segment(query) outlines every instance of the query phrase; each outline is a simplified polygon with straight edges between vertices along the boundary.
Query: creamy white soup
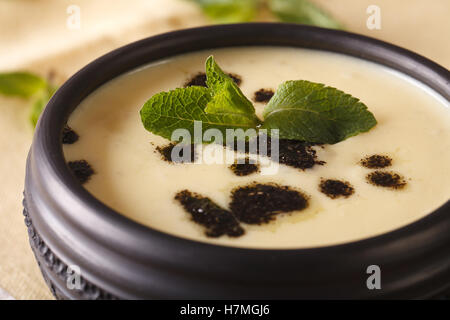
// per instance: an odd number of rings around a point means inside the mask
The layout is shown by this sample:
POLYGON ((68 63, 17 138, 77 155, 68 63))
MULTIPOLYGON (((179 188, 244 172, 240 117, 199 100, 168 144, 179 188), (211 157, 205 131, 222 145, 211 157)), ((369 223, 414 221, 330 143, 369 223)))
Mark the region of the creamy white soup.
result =
MULTIPOLYGON (((223 245, 258 248, 300 248, 332 245, 361 239, 385 233, 422 218, 446 202, 450 195, 450 115, 449 102, 418 82, 390 69, 368 62, 338 54, 295 48, 251 47, 210 50, 182 55, 153 63, 116 78, 95 91, 78 106, 67 123, 80 137, 74 144, 63 144, 66 161, 86 160, 95 172, 84 185, 87 190, 107 205, 129 218, 146 226, 181 237, 223 245), (192 76, 204 70, 204 62, 212 54, 224 71, 238 75, 242 80, 240 88, 250 100, 259 89, 276 89, 283 81, 300 79, 323 83, 346 92, 360 99, 376 117, 378 124, 371 130, 333 145, 315 146, 317 159, 326 163, 303 170, 281 164, 276 175, 265 175, 259 172, 243 176, 236 176, 227 164, 174 164, 163 160, 156 148, 167 145, 170 141, 144 130, 139 112, 144 103, 154 94, 183 86, 192 76), (225 209, 229 209, 231 190, 254 183, 275 183, 301 190, 308 198, 308 206, 304 210, 277 215, 274 221, 260 225, 240 224, 245 232, 241 237, 207 237, 204 227, 194 222, 174 196, 183 189, 207 197, 225 209), (384 155, 392 159, 391 165, 383 170, 399 174, 407 185, 397 189, 377 186, 367 182, 367 176, 377 170, 361 166, 360 160, 370 155, 384 155), (324 179, 334 179, 349 182, 354 191, 350 196, 332 198, 320 191, 319 184, 324 179)), ((265 104, 260 101, 254 105, 260 117, 265 104)))

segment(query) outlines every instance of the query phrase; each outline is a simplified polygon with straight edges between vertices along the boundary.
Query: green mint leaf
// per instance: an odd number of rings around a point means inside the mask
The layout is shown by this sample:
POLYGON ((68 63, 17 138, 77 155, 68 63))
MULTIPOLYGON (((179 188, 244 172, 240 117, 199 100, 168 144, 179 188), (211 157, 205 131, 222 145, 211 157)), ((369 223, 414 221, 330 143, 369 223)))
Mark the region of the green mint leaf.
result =
POLYGON ((237 139, 248 138, 243 130, 260 128, 267 129, 278 129, 280 138, 300 140, 309 142, 334 144, 350 137, 369 130, 377 123, 372 113, 368 111, 366 106, 356 98, 337 89, 320 84, 303 80, 293 81, 288 81, 280 85, 275 94, 264 109, 264 122, 261 127, 261 122, 256 116, 254 107, 230 77, 218 66, 213 57, 209 57, 206 62, 207 88, 198 86, 192 86, 159 93, 153 96, 145 103, 140 112, 142 123, 147 130, 168 139, 177 141, 178 137, 171 137, 176 129, 186 129, 190 134, 191 142, 212 142, 203 136, 204 131, 211 129, 218 129, 226 138, 226 129, 242 129, 238 135, 237 139), (202 122, 202 137, 195 137, 195 122, 202 122))
POLYGON ((50 85, 48 85, 40 90, 36 95, 36 99, 33 103, 29 116, 31 124, 35 127, 36 127, 40 115, 51 98, 55 92, 57 88, 50 85))
POLYGON ((207 86, 211 89, 213 97, 208 103, 204 111, 209 114, 239 114, 244 115, 253 121, 253 125, 256 126, 260 123, 255 113, 255 109, 252 103, 245 96, 233 80, 232 78, 222 71, 212 56, 207 59, 206 64, 207 86))
POLYGON ((288 81, 281 84, 263 112, 264 120, 263 129, 279 129, 280 138, 300 140, 309 142, 334 144, 350 137, 369 130, 377 124, 376 120, 373 115, 362 102, 358 99, 337 89, 321 84, 301 80, 297 81, 288 81))
POLYGON ((323 10, 308 0, 269 0, 269 8, 281 21, 285 22, 305 24, 327 28, 342 29, 342 25, 323 10))
MULTIPOLYGON (((202 121, 202 132, 212 128, 219 129, 225 138, 226 129, 245 129, 255 128, 253 119, 245 114, 231 113, 209 114, 205 111, 206 105, 214 98, 211 93, 211 89, 198 86, 193 86, 185 88, 180 88, 166 92, 162 92, 153 96, 145 103, 140 112, 142 122, 145 128, 149 131, 172 141, 172 132, 177 129, 187 129, 191 136, 191 140, 194 136, 194 121, 202 121)), ((199 141, 190 140, 194 143, 199 141)), ((202 141, 206 143, 212 141, 202 141)))
POLYGON ((38 76, 27 72, 10 72, 8 73, 0 73, 0 94, 8 96, 16 96, 24 98, 28 98, 36 93, 46 87, 47 84, 45 80, 38 76))
POLYGON ((247 22, 253 20, 253 19, 258 11, 259 5, 259 0, 190 0, 200 5, 204 13, 216 23, 228 23, 247 22))

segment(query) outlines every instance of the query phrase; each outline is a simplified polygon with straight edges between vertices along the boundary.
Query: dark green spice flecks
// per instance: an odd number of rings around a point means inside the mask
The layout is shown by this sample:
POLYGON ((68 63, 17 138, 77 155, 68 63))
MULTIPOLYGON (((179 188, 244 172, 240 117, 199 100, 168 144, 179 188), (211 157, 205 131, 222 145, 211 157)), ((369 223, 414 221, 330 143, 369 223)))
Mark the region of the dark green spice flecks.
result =
POLYGON ((71 161, 67 163, 69 168, 80 183, 82 184, 86 183, 95 172, 94 171, 89 163, 85 160, 79 160, 75 161, 71 161))
POLYGON ((239 221, 251 224, 259 224, 267 223, 275 219, 276 215, 283 213, 302 210, 308 206, 308 197, 304 194, 287 186, 280 186, 276 184, 263 184, 255 183, 243 187, 239 187, 232 190, 232 199, 230 205, 230 209, 239 221))
POLYGON ((379 155, 375 154, 375 155, 368 156, 360 161, 361 165, 367 168, 372 169, 379 169, 391 166, 393 160, 389 157, 384 155, 379 155))
POLYGON ((339 198, 340 197, 344 197, 346 198, 350 196, 354 193, 354 189, 349 182, 345 181, 330 179, 322 179, 319 186, 320 191, 329 197, 333 199, 339 198))
POLYGON ((366 178, 368 182, 374 185, 394 189, 401 189, 405 187, 407 183, 405 179, 400 175, 394 172, 390 171, 383 171, 377 170, 367 175, 366 178))
POLYGON ((184 159, 183 155, 185 149, 180 149, 179 156, 180 159, 172 159, 172 152, 174 148, 177 144, 175 143, 171 143, 165 146, 160 146, 156 147, 156 149, 161 155, 162 159, 168 162, 175 163, 193 163, 197 159, 197 155, 196 151, 195 144, 191 144, 188 146, 185 147, 190 149, 190 156, 187 157, 187 161, 183 161, 184 159))
POLYGON ((64 129, 63 127, 62 139, 62 143, 65 144, 72 144, 76 142, 79 138, 78 134, 67 125, 65 125, 64 129))
POLYGON ((267 102, 271 99, 274 94, 274 91, 271 89, 260 89, 254 93, 254 101, 257 102, 267 102))
POLYGON ((229 167, 233 172, 235 175, 240 176, 246 176, 257 172, 260 170, 260 166, 256 163, 250 163, 250 159, 249 158, 245 158, 243 163, 238 163, 238 161, 237 161, 229 167))
POLYGON ((176 194, 175 198, 191 216, 192 220, 206 228, 205 235, 209 237, 219 237, 223 235, 226 235, 230 237, 237 237, 241 236, 246 232, 244 230, 231 212, 220 207, 210 199, 191 192, 187 190, 183 190, 176 194))
POLYGON ((234 82, 239 86, 241 85, 242 81, 241 75, 240 77, 239 75, 232 73, 228 73, 228 76, 233 79, 234 82))
POLYGON ((279 144, 279 163, 287 165, 296 168, 304 170, 305 169, 311 168, 315 165, 322 165, 326 162, 317 160, 316 151, 312 147, 313 144, 295 140, 280 139, 279 144))
MULTIPOLYGON (((312 147, 319 144, 309 143, 297 140, 279 139, 279 163, 303 170, 311 168, 315 165, 324 165, 326 162, 317 159, 317 153, 312 147)), ((271 138, 261 134, 256 139, 258 139, 257 145, 257 149, 255 153, 261 155, 263 150, 259 149, 261 145, 267 145, 267 151, 265 155, 269 157, 271 156, 272 152, 271 138)), ((234 151, 249 153, 251 142, 245 142, 244 151, 237 142, 234 145, 234 151)))

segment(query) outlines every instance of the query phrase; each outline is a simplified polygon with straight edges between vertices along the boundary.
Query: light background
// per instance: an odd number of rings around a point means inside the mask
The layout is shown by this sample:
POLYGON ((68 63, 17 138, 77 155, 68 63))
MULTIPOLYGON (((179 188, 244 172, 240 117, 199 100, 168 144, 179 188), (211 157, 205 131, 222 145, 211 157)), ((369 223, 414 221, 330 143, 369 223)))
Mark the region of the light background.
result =
MULTIPOLYGON (((197 7, 186 1, 176 0, 0 0, 0 72, 8 70, 30 70, 45 76, 51 71, 55 71, 57 80, 60 84, 83 66, 95 58, 115 48, 135 40, 171 30, 209 24, 197 7), (67 7, 74 4, 81 8, 81 30, 70 30, 66 27, 67 7)), ((28 104, 20 99, 0 97, 0 297, 5 296, 1 288, 17 299, 53 299, 42 278, 29 246, 27 232, 23 220, 21 203, 24 180, 25 161, 32 137, 32 130, 28 118, 28 104)), ((446 67, 450 68, 450 0, 314 0, 344 24, 347 30, 381 39, 407 48, 423 55, 446 67), (369 5, 378 5, 381 9, 381 30, 369 30, 366 26, 367 15, 366 10, 369 5)), ((261 20, 268 19, 262 14, 261 20)))

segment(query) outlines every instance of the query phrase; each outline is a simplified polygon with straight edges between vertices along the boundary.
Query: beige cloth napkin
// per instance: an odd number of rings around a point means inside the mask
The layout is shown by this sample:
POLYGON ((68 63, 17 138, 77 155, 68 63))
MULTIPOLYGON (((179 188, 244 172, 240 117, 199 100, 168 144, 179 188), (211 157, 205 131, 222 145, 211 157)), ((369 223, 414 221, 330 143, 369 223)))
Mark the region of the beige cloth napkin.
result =
MULTIPOLYGON (((187 1, 175 0, 78 0, 72 1, 52 0, 16 1, 0 0, 0 71, 21 69, 34 71, 44 75, 53 70, 59 81, 63 81, 88 62, 102 54, 129 42, 155 34, 171 30, 205 24, 206 20, 196 7, 187 1), (72 3, 80 7, 81 29, 72 30, 67 28, 68 8, 72 3)), ((5 291, 17 299, 52 299, 51 295, 42 279, 28 243, 27 231, 23 221, 21 204, 24 178, 25 159, 31 142, 32 130, 28 121, 28 104, 20 100, 0 97, 0 287, 1 297, 6 297, 5 291)), ((346 25, 347 30, 364 34, 397 44, 422 54, 449 68, 450 64, 450 1, 443 0, 315 0, 346 25), (368 15, 365 11, 369 5, 378 5, 381 10, 381 29, 370 30, 365 26, 368 15)))

